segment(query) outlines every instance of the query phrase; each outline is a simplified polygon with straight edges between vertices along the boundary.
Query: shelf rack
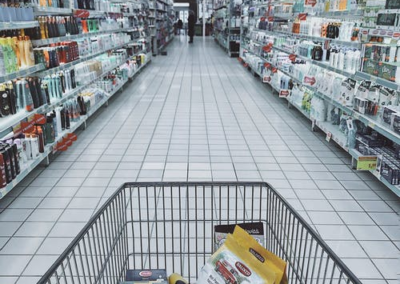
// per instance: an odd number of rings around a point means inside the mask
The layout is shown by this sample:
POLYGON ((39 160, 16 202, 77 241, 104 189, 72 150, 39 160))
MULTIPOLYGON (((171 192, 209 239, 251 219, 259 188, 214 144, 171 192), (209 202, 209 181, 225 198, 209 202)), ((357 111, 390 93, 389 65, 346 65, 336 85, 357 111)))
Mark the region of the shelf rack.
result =
MULTIPOLYGON (((400 135, 392 130, 389 125, 383 122, 376 116, 372 116, 360 113, 353 109, 352 106, 346 106, 333 98, 320 92, 316 87, 305 84, 300 80, 284 70, 273 64, 258 54, 251 51, 247 45, 249 41, 262 47, 266 43, 255 41, 247 36, 252 32, 262 32, 269 35, 288 36, 307 39, 317 41, 328 41, 353 48, 361 48, 362 44, 358 42, 344 41, 319 37, 316 37, 277 30, 273 31, 262 30, 255 28, 254 29, 251 24, 246 27, 247 34, 242 32, 241 41, 241 58, 245 61, 245 54, 249 53, 259 58, 259 62, 268 62, 280 72, 292 78, 294 82, 308 88, 316 96, 339 108, 348 115, 381 134, 396 143, 400 145, 400 135)), ((312 122, 312 128, 317 127, 327 134, 334 141, 353 157, 358 158, 354 154, 354 149, 349 149, 347 142, 348 136, 341 132, 337 126, 325 121, 317 121, 307 112, 291 100, 289 96, 285 98, 289 101, 289 105, 295 108, 312 122)), ((317 61, 303 56, 295 55, 299 58, 319 67, 358 81, 368 80, 394 90, 400 91, 400 84, 393 82, 359 71, 354 73, 346 72, 330 66, 325 62, 317 61)), ((400 32, 397 33, 392 31, 376 28, 368 31, 372 36, 377 34, 398 40, 400 37, 400 32)), ((326 17, 332 18, 337 17, 357 17, 361 15, 362 10, 357 10, 357 12, 339 12, 327 13, 326 17)), ((383 183, 400 197, 400 186, 393 185, 383 178, 375 171, 373 174, 383 183)), ((276 52, 282 52, 289 55, 294 53, 282 47, 274 46, 271 49, 276 52)), ((286 14, 288 19, 292 19, 297 14, 286 14)), ((253 70, 252 73, 256 74, 262 78, 262 74, 253 70)), ((272 88, 279 92, 279 88, 270 84, 272 88)), ((320 17, 324 15, 308 15, 320 17)), ((284 17, 284 15, 273 15, 280 16, 284 17)), ((249 66, 250 70, 254 67, 249 66)))
MULTIPOLYGON (((86 115, 81 116, 79 120, 75 122, 71 122, 71 127, 58 135, 54 142, 45 146, 44 153, 40 153, 36 158, 23 165, 21 173, 10 183, 5 187, 0 189, 0 199, 5 196, 34 169, 43 162, 49 163, 49 156, 57 152, 56 145, 67 133, 72 133, 82 126, 86 126, 86 122, 98 109, 107 104, 112 96, 122 89, 124 85, 140 72, 151 60, 148 53, 148 49, 146 48, 133 56, 143 53, 147 55, 147 60, 128 78, 120 82, 110 94, 106 94, 104 98, 91 108, 86 115)), ((36 114, 48 113, 69 100, 74 98, 96 81, 106 75, 111 71, 126 63, 122 60, 105 70, 97 77, 91 80, 84 85, 77 87, 57 100, 52 100, 50 104, 43 105, 30 112, 21 112, 0 119, 0 137, 10 137, 13 133, 13 129, 23 121, 27 121, 36 114)), ((70 68, 80 63, 94 58, 99 55, 111 50, 118 49, 127 45, 133 45, 139 42, 143 39, 147 39, 146 34, 141 33, 140 37, 133 39, 128 42, 115 45, 105 50, 94 53, 58 67, 45 70, 44 64, 40 64, 27 68, 22 69, 10 74, 0 77, 0 83, 11 80, 32 75, 41 76, 51 73, 70 68)), ((84 38, 89 38, 96 35, 133 31, 137 30, 141 32, 146 28, 146 22, 144 28, 142 25, 146 19, 142 19, 138 26, 120 29, 108 30, 90 33, 32 41, 32 45, 36 47, 43 46, 62 41, 84 38)), ((73 15, 75 9, 65 8, 41 7, 34 7, 34 15, 73 15)), ((0 30, 20 29, 38 27, 39 25, 38 21, 24 22, 0 23, 0 30)), ((109 13, 102 11, 89 11, 90 17, 95 16, 104 17, 109 13)), ((139 15, 132 13, 117 13, 125 17, 135 17, 139 15)))

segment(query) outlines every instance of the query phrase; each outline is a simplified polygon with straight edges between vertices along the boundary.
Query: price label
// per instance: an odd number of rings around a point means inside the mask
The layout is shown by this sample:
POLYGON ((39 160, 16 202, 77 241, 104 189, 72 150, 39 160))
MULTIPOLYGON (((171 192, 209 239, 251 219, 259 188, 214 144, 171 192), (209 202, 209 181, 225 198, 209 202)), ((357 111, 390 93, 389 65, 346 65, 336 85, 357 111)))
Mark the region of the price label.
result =
POLYGON ((369 122, 368 124, 368 128, 369 127, 373 129, 375 128, 375 124, 371 122, 369 122))
POLYGON ((271 22, 272 22, 274 21, 274 17, 270 16, 269 18, 268 16, 268 21, 271 22))
POLYGON ((331 142, 330 141, 332 137, 332 133, 331 132, 327 132, 326 139, 327 142, 331 142))
POLYGON ((273 68, 272 69, 272 73, 277 73, 278 69, 275 67, 273 68))
MULTIPOLYGON (((271 67, 271 64, 267 62, 265 64, 264 62, 264 67, 268 69, 271 67)), ((400 87, 400 86, 399 85, 399 87, 400 87)))
POLYGON ((287 98, 289 96, 290 92, 289 90, 281 90, 279 93, 279 97, 282 98, 287 98))
POLYGON ((272 46, 273 45, 269 44, 263 47, 263 51, 267 52, 268 53, 272 51, 272 46))
POLYGON ((269 83, 271 81, 271 77, 269 76, 263 76, 263 83, 269 83))
POLYGON ((297 55, 295 54, 291 54, 290 53, 289 58, 293 63, 296 59, 297 55))
POLYGON ((356 170, 361 171, 371 171, 376 169, 377 165, 377 161, 378 157, 376 156, 361 156, 357 161, 357 165, 356 170))

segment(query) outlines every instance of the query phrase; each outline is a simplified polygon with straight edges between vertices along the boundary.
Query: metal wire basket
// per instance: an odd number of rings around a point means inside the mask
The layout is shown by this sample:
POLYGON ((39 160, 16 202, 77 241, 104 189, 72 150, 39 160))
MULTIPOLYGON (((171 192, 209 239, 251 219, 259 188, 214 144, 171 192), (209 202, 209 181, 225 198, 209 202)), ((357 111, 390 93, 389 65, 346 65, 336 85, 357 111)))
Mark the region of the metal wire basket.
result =
POLYGON ((126 183, 119 188, 93 217, 38 283, 111 283, 123 281, 127 269, 166 269, 168 273, 178 272, 194 284, 201 268, 214 251, 213 234, 215 225, 254 222, 263 222, 267 249, 287 261, 289 283, 361 283, 316 233, 274 189, 266 183, 188 183, 126 183))

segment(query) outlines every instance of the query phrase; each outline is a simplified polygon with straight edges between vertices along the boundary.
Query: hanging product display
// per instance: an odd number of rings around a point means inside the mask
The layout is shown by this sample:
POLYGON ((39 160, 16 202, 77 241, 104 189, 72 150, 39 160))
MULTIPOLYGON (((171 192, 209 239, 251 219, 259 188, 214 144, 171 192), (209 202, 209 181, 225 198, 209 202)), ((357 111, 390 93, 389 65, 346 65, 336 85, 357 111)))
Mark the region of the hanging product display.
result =
POLYGON ((312 128, 317 127, 327 133, 327 140, 334 140, 357 161, 364 156, 376 156, 376 167, 368 169, 399 196, 398 177, 400 162, 398 152, 400 141, 400 108, 399 104, 400 88, 400 14, 398 10, 386 9, 391 1, 299 1, 292 3, 277 1, 244 1, 242 9, 241 46, 240 61, 256 75, 278 92, 279 96, 285 98, 302 113, 312 121, 312 128))

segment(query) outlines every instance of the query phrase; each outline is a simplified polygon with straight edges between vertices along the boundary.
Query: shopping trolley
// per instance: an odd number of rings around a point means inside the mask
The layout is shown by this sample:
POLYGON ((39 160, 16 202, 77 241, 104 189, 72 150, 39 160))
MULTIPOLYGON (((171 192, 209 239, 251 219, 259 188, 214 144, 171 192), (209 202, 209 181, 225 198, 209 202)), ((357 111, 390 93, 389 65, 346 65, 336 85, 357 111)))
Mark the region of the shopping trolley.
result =
POLYGON ((220 224, 230 224, 252 222, 263 222, 265 234, 266 248, 287 261, 287 273, 290 283, 361 283, 309 225, 296 212, 269 184, 256 182, 214 183, 125 183, 103 205, 38 283, 60 283, 64 284, 75 283, 99 283, 116 284, 124 280, 127 269, 166 269, 168 273, 178 272, 194 284, 202 267, 214 251, 213 236, 214 226, 220 224))

